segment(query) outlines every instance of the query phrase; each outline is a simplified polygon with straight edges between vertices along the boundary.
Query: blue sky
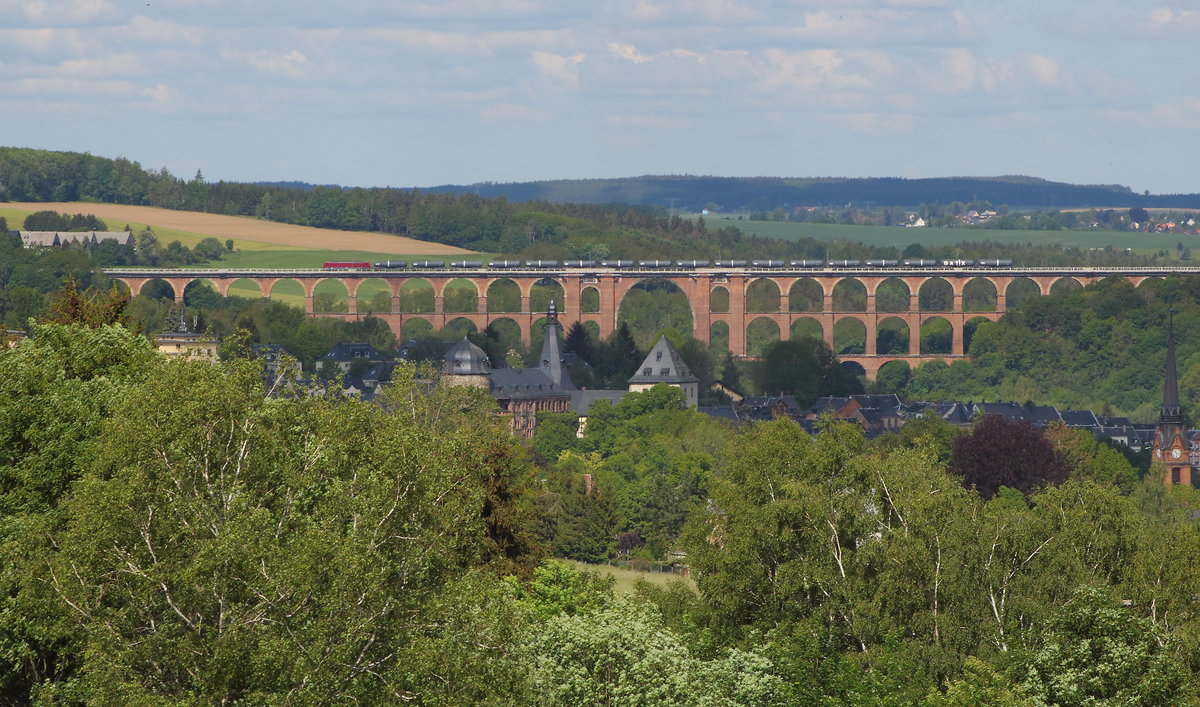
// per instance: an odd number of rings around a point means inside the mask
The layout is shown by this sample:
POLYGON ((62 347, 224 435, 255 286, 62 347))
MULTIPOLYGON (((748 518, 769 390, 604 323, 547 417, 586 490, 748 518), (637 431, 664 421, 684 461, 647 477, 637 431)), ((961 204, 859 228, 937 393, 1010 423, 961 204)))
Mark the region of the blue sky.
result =
POLYGON ((188 177, 200 168, 209 180, 298 180, 368 186, 428 186, 437 184, 689 173, 734 176, 931 176, 1025 174, 1078 183, 1118 183, 1153 192, 1200 192, 1193 156, 1200 143, 1199 3, 1040 0, 861 0, 816 2, 773 0, 450 0, 419 2, 400 0, 0 0, 0 144, 123 156, 188 177))

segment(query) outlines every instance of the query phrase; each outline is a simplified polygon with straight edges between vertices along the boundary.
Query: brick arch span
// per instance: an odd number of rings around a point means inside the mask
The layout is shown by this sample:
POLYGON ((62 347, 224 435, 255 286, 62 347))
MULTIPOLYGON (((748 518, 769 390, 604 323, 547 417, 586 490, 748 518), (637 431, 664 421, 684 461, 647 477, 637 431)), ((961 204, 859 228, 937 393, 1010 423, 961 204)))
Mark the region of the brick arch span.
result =
POLYGON ((144 277, 130 276, 120 276, 111 278, 123 283, 128 287, 131 297, 139 296, 146 285, 151 281, 160 280, 171 286, 174 293, 174 300, 179 303, 183 303, 183 294, 188 284, 196 280, 209 279, 205 277, 183 277, 161 276, 152 274, 144 277))
MULTIPOLYGON (((643 276, 634 276, 623 278, 613 287, 612 293, 614 308, 605 318, 612 322, 610 331, 615 331, 620 308, 629 292, 640 283, 655 280, 663 280, 674 284, 683 294, 689 305, 691 311, 693 327, 693 336, 698 336, 701 331, 706 332, 715 314, 708 311, 711 288, 706 284, 701 284, 700 278, 695 276, 661 276, 649 274, 643 276)), ((740 282, 738 286, 739 290, 736 298, 731 288, 730 295, 730 313, 736 308, 744 316, 744 300, 746 283, 740 282)), ((601 289, 601 310, 604 311, 604 291, 601 289)), ((601 329, 602 337, 607 335, 602 324, 601 329)), ((734 346, 731 340, 731 351, 734 346)))
MULTIPOLYGON (((558 304, 565 325, 577 320, 594 323, 605 337, 615 329, 621 303, 630 288, 644 280, 664 279, 680 287, 689 304, 696 338, 707 342, 714 325, 719 322, 728 328, 730 352, 744 356, 746 325, 756 316, 768 316, 779 325, 780 332, 790 332, 796 319, 813 318, 829 340, 837 318, 851 316, 860 319, 869 335, 876 338, 879 320, 894 316, 906 321, 912 338, 918 338, 922 322, 933 313, 920 311, 920 290, 928 282, 938 276, 947 282, 955 300, 937 314, 951 323, 956 349, 961 345, 966 317, 999 318, 1008 307, 1010 286, 1020 278, 1034 284, 1030 293, 1048 294, 1054 282, 1067 277, 1084 286, 1112 274, 1139 285, 1152 277, 1162 277, 1172 272, 1125 270, 1086 271, 1035 269, 991 272, 980 270, 932 269, 924 271, 850 272, 796 270, 788 272, 753 271, 637 272, 624 271, 482 272, 436 272, 388 273, 300 271, 256 272, 110 269, 110 277, 125 284, 131 295, 143 293, 146 283, 157 278, 167 283, 179 301, 191 281, 208 278, 226 296, 233 281, 245 278, 257 281, 264 298, 284 279, 299 282, 305 295, 305 311, 312 315, 312 296, 315 285, 323 279, 338 279, 355 299, 362 294, 359 286, 368 279, 381 278, 389 283, 393 299, 392 313, 378 315, 398 323, 415 318, 428 320, 431 326, 440 328, 448 317, 441 303, 447 281, 461 277, 472 282, 485 301, 488 287, 500 278, 515 281, 524 298, 531 296, 534 282, 549 277, 563 288, 563 301, 558 304), (434 313, 399 312, 399 292, 403 283, 420 278, 431 284, 437 299, 434 313), (770 279, 779 289, 780 303, 779 312, 747 313, 745 293, 751 282, 760 278, 770 279), (964 312, 962 296, 966 282, 977 277, 990 281, 996 289, 996 312, 964 312), (830 299, 834 288, 844 280, 856 280, 868 294, 867 312, 834 313, 830 299), (909 311, 881 312, 875 307, 881 284, 893 277, 909 289, 909 311), (787 300, 795 283, 808 279, 816 283, 823 300, 814 311, 792 311, 787 300), (580 312, 580 296, 586 287, 596 288, 600 311, 592 313, 580 312), (710 300, 715 287, 724 287, 729 294, 728 312, 710 312, 710 300)), ((463 313, 478 319, 477 326, 485 326, 488 319, 507 316, 518 323, 526 340, 539 313, 524 311, 517 313, 463 313)), ((893 357, 867 354, 862 364, 869 372, 893 357)), ((928 357, 918 355, 919 340, 910 344, 910 356, 897 358, 916 364, 928 357)), ((943 358, 963 355, 957 349, 943 358)), ((346 315, 324 314, 319 316, 359 316, 353 312, 346 315)))

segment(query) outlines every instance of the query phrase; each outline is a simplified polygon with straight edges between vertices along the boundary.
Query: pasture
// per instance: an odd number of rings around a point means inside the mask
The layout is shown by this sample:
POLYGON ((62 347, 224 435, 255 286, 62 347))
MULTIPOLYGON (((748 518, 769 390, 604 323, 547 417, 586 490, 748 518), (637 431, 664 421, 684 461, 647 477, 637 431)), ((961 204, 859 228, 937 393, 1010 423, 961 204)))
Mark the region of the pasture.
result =
POLYGON ((1118 231, 1066 231, 915 228, 740 220, 734 215, 709 214, 703 218, 710 229, 732 226, 749 235, 793 241, 803 238, 811 238, 824 241, 842 241, 859 242, 869 245, 903 247, 913 243, 929 246, 952 246, 964 242, 980 242, 987 241, 1016 246, 1032 244, 1082 248, 1131 248, 1138 251, 1173 250, 1180 241, 1187 247, 1200 244, 1199 236, 1167 233, 1154 234, 1118 231))
POLYGON ((674 581, 681 581, 690 588, 695 590, 695 584, 693 580, 668 573, 638 571, 604 564, 592 564, 571 560, 564 560, 577 570, 613 576, 616 590, 625 593, 633 593, 638 580, 642 580, 657 586, 664 588, 674 581))

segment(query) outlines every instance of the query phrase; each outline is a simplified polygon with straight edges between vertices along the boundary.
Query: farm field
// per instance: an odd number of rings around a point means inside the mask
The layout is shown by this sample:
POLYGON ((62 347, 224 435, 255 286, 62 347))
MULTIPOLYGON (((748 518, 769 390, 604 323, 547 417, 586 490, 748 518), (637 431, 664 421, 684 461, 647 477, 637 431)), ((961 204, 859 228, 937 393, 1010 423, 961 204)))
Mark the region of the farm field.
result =
POLYGON ((622 568, 604 564, 592 564, 571 560, 563 560, 578 570, 602 574, 607 574, 613 576, 615 580, 615 588, 619 591, 625 593, 633 593, 637 580, 643 580, 661 587, 665 587, 673 581, 682 580, 689 588, 696 589, 693 581, 673 574, 652 572, 645 572, 622 568))
POLYGON ((460 248, 393 235, 316 228, 271 222, 251 218, 128 205, 72 202, 43 203, 14 202, 0 205, 0 215, 7 218, 11 228, 18 228, 28 214, 43 210, 52 210, 69 214, 90 213, 104 220, 114 230, 129 224, 135 228, 141 225, 151 225, 163 245, 177 239, 190 248, 209 235, 223 241, 233 238, 236 247, 244 251, 287 248, 314 249, 329 252, 334 250, 357 251, 393 257, 404 254, 436 255, 467 255, 473 252, 460 248))
POLYGON ((748 234, 785 240, 798 240, 806 237, 826 241, 844 240, 879 246, 905 246, 915 242, 930 246, 946 246, 960 243, 988 241, 1013 245, 1022 245, 1029 243, 1090 248, 1116 247, 1147 251, 1162 249, 1173 250, 1180 241, 1189 246, 1189 239, 1195 244, 1200 244, 1198 236, 1166 233, 1162 234, 1130 233, 1118 231, 1062 231, 912 228, 738 220, 734 217, 709 214, 703 218, 710 229, 733 226, 748 234))

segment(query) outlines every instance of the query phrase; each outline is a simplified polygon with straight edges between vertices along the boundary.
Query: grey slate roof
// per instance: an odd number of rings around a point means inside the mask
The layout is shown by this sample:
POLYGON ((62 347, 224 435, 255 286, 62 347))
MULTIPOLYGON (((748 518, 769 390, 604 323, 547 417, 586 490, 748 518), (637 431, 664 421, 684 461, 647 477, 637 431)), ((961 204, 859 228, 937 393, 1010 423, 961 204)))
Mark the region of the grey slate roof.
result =
POLYGON ((443 374, 458 375, 487 375, 491 369, 488 359, 484 351, 465 336, 447 351, 441 369, 443 374))
POLYGON ((666 383, 670 384, 693 383, 698 383, 699 379, 694 376, 679 354, 663 335, 649 353, 636 374, 629 379, 629 384, 649 384, 666 383))
POLYGON ((733 407, 725 405, 726 406, 701 406, 697 407, 697 411, 710 417, 737 423, 739 420, 737 413, 733 407))
POLYGON ((601 390, 576 390, 571 393, 571 400, 572 408, 578 415, 587 415, 592 405, 599 401, 606 401, 613 406, 621 401, 628 391, 620 390, 601 390))
POLYGON ((121 245, 132 245, 132 234, 125 231, 94 231, 72 232, 37 231, 19 231, 23 247, 48 246, 57 246, 69 243, 96 243, 104 241, 113 241, 121 245))
POLYGON ((1096 415, 1090 410, 1061 410, 1060 415, 1064 423, 1071 427, 1081 427, 1098 428, 1100 423, 1096 415))
POLYGON ((493 369, 488 378, 490 395, 498 399, 544 398, 564 396, 570 397, 573 389, 564 388, 539 369, 493 369))
POLYGON ((320 360, 330 360, 338 362, 351 362, 357 359, 364 359, 376 361, 383 360, 383 357, 379 354, 367 343, 347 342, 340 342, 322 356, 320 360))

